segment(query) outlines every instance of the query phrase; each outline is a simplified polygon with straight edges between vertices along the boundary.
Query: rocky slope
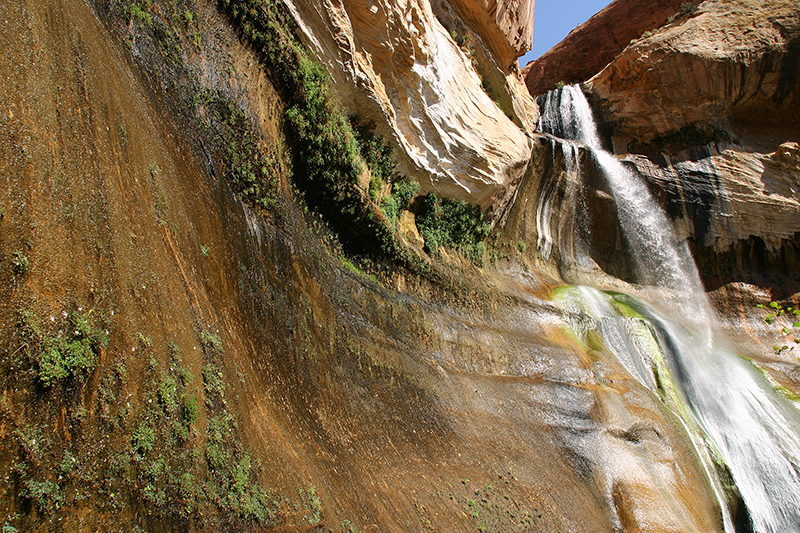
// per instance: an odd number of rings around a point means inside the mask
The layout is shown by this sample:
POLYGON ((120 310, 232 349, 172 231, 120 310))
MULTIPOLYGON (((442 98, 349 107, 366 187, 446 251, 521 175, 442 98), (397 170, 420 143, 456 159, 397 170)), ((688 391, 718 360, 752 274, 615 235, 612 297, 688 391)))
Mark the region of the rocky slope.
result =
POLYGON ((522 71, 526 86, 532 95, 537 96, 555 88, 560 83, 574 84, 587 80, 604 68, 610 62, 633 40, 637 39, 647 32, 659 27, 681 10, 681 0, 660 0, 654 1, 632 0, 616 0, 590 19, 573 30, 568 36, 539 58, 526 65, 522 71))

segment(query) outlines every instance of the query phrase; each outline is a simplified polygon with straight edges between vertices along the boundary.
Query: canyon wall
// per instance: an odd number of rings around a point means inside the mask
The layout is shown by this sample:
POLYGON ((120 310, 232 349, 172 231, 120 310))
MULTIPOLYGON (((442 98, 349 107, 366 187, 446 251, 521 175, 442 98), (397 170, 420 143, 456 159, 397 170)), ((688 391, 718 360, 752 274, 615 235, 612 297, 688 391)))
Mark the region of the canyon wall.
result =
MULTIPOLYGON (((146 530, 151 531, 543 531, 586 532, 644 528, 653 531, 720 531, 720 506, 690 440, 670 409, 627 374, 601 342, 586 346, 568 333, 561 313, 550 300, 555 279, 520 277, 514 267, 483 269, 471 263, 430 259, 415 270, 392 262, 364 273, 381 249, 364 258, 347 255, 327 221, 305 201, 320 189, 302 175, 304 153, 287 121, 301 104, 275 81, 285 64, 274 64, 215 3, 116 4, 54 1, 3 3, 0 144, 4 187, 0 205, 0 339, 3 382, 0 409, 0 504, 5 528, 26 531, 146 530)), ((347 194, 348 182, 338 175, 336 193, 347 194)), ((319 141, 326 147, 337 139, 329 130, 319 141)))
POLYGON ((617 153, 635 152, 647 156, 630 158, 652 185, 669 212, 678 219, 681 232, 693 239, 696 259, 711 289, 736 279, 770 287, 776 297, 787 297, 799 289, 797 272, 800 196, 800 166, 796 156, 800 132, 796 125, 800 110, 800 13, 793 1, 753 2, 742 0, 731 2, 703 2, 692 11, 631 44, 586 84, 617 153))
MULTIPOLYGON (((526 68, 527 84, 534 95, 554 86, 557 81, 581 82, 609 148, 640 171, 665 210, 675 219, 680 237, 688 238, 709 291, 735 281, 768 288, 776 298, 786 298, 800 290, 798 271, 800 164, 797 159, 800 70, 800 14, 794 1, 753 2, 749 1, 647 4, 617 0, 571 33, 562 43, 526 68)), ((620 235, 600 232, 594 259, 604 269, 624 279, 631 270, 618 252, 626 247, 620 235)), ((603 191, 602 179, 588 190, 603 191)), ((589 208, 590 218, 597 212, 614 208, 589 208)), ((592 173, 590 164, 583 171, 592 173)))
POLYGON ((509 4, 457 2, 406 0, 398 2, 351 0, 336 2, 311 1, 289 1, 288 6, 299 27, 302 38, 331 75, 339 98, 348 111, 375 122, 379 133, 393 141, 400 172, 418 181, 425 190, 479 204, 483 209, 502 203, 514 182, 519 180, 529 157, 530 141, 525 131, 531 131, 536 120, 535 108, 523 85, 515 59, 531 45, 533 1, 509 4))
POLYGON ((614 132, 620 152, 627 149, 625 138, 643 143, 693 125, 714 126, 735 132, 748 126, 783 127, 795 130, 800 106, 800 76, 797 71, 800 60, 800 16, 795 3, 786 1, 755 2, 740 0, 732 2, 704 2, 692 13, 631 44, 589 82, 590 90, 599 99, 604 119, 615 122, 614 132))
POLYGON ((578 26, 550 50, 524 67, 522 71, 526 86, 533 96, 537 96, 555 88, 560 83, 573 84, 587 80, 604 68, 610 62, 633 40, 638 39, 641 35, 662 25, 671 17, 680 12, 682 0, 660 0, 654 1, 632 0, 616 0, 586 22, 578 26))

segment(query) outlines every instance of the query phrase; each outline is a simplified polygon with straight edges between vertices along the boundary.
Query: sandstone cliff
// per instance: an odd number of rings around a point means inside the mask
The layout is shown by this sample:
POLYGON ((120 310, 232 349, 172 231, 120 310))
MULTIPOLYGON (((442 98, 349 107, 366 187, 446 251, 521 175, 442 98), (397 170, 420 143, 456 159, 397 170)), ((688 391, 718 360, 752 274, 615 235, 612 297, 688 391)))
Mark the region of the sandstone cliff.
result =
POLYGON ((678 224, 694 241, 696 257, 711 289, 737 279, 771 287, 781 298, 798 290, 797 251, 800 233, 798 165, 794 147, 799 138, 796 124, 800 113, 800 12, 793 1, 752 2, 739 0, 731 2, 704 2, 696 10, 631 44, 586 84, 611 135, 617 153, 638 152, 650 158, 631 157, 658 193, 671 214, 684 222, 678 224))
MULTIPOLYGON (((719 531, 719 507, 692 444, 674 416, 595 342, 590 349, 563 332, 564 320, 550 302, 548 282, 484 273, 474 266, 427 277, 393 264, 376 279, 344 257, 341 245, 306 201, 322 184, 307 179, 297 124, 286 125, 302 103, 277 82, 279 69, 240 27, 238 35, 216 3, 89 4, 56 1, 3 3, 0 151, 5 184, 0 201, 0 336, 2 375, 0 413, 0 504, 5 528, 26 531, 146 530, 151 531, 464 531, 468 530, 598 532, 642 526, 654 531, 719 531)), ((325 150, 339 139, 331 128, 317 139, 325 150)), ((348 181, 337 174, 336 191, 350 200, 348 181)), ((342 172, 343 162, 324 160, 327 172, 342 172)), ((347 204, 356 226, 361 211, 347 204)), ((312 94, 320 77, 301 88, 312 94)), ((283 47, 303 58, 291 41, 283 47)))
POLYGON ((531 62, 522 69, 526 86, 532 95, 537 96, 555 88, 559 82, 573 84, 587 80, 600 71, 620 53, 632 40, 637 39, 644 33, 662 25, 671 17, 680 12, 682 0, 660 0, 654 1, 632 0, 616 0, 586 22, 577 27, 563 40, 539 58, 531 62))
POLYGON ((418 180, 426 191, 434 190, 446 196, 467 200, 486 208, 503 200, 510 184, 520 177, 531 150, 524 129, 531 130, 536 114, 512 59, 530 46, 533 2, 509 5, 436 2, 435 7, 427 0, 404 0, 399 2, 355 0, 333 1, 300 0, 288 3, 305 41, 331 74, 339 97, 349 111, 375 121, 379 132, 394 141, 400 171, 418 180))
POLYGON ((599 100, 604 119, 613 122, 618 151, 626 151, 633 138, 642 143, 693 125, 711 125, 724 129, 753 125, 795 127, 800 115, 800 15, 795 2, 782 0, 761 2, 737 0, 730 2, 704 2, 688 19, 682 18, 629 46, 589 82, 590 89, 599 100))

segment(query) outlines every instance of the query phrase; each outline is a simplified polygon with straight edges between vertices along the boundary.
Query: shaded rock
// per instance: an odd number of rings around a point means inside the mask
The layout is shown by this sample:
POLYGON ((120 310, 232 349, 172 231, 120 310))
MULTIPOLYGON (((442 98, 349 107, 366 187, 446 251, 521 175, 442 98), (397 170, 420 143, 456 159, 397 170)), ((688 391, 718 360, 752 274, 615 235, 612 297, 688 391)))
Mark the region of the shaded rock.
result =
POLYGON ((517 58, 529 51, 532 45, 533 31, 534 9, 535 0, 483 0, 479 1, 461 0, 452 0, 453 5, 467 22, 482 38, 503 71, 508 72, 517 69, 517 58))
POLYGON ((800 167, 797 163, 797 143, 786 143, 770 155, 749 152, 722 143, 694 152, 691 159, 666 155, 650 158, 631 156, 627 157, 648 181, 667 212, 676 221, 679 237, 692 239, 695 259, 709 291, 731 281, 742 281, 773 289, 777 297, 787 296, 800 289, 800 215, 800 167))
POLYGON ((658 0, 654 1, 632 0, 616 0, 590 19, 573 30, 568 36, 539 58, 526 65, 522 71, 526 86, 532 95, 537 96, 555 88, 559 82, 573 84, 587 80, 599 72, 619 54, 629 43, 632 39, 637 39, 645 32, 663 25, 669 18, 679 12, 682 0, 658 0))

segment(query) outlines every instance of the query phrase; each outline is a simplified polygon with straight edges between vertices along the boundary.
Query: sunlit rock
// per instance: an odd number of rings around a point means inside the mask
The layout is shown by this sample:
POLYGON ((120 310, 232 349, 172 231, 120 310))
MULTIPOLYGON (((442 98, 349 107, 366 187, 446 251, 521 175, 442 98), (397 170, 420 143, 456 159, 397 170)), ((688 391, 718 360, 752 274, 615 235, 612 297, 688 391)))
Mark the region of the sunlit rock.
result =
MULTIPOLYGON (((460 48, 452 36, 437 19, 428 0, 403 0, 396 2, 361 0, 328 1, 298 0, 288 4, 308 45, 330 72, 339 98, 350 111, 376 121, 378 132, 393 140, 398 147, 399 171, 417 179, 426 191, 434 190, 445 196, 466 200, 485 208, 504 199, 507 187, 519 177, 529 156, 529 138, 486 93, 467 46, 460 48)), ((532 110, 532 106, 518 75, 506 68, 501 70, 513 89, 512 98, 520 110, 532 110)), ((525 46, 515 40, 504 48, 514 50, 525 46)), ((498 28, 486 34, 496 35, 492 42, 499 46, 498 28)), ((523 15, 520 20, 526 32, 533 19, 526 22, 523 15)), ((529 114, 519 112, 526 122, 529 114)))

